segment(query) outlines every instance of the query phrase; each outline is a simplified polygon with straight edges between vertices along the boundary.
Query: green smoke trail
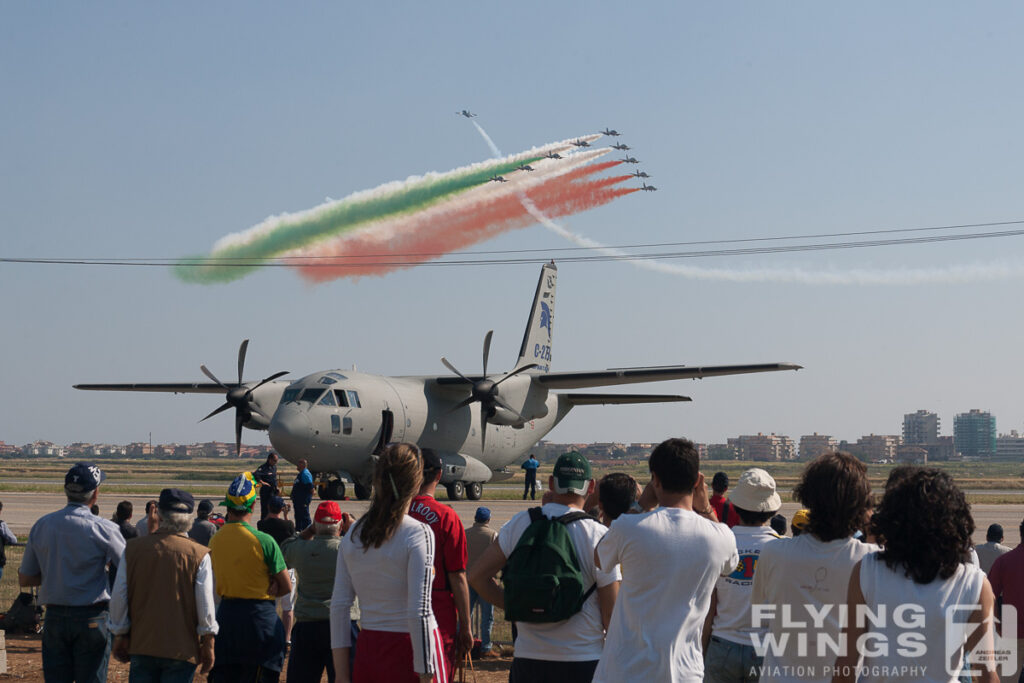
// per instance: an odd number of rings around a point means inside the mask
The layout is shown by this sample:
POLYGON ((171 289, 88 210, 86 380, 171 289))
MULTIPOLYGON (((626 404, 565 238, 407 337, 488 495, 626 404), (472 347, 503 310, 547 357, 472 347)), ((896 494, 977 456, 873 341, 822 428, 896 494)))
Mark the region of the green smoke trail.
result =
POLYGON ((270 227, 244 242, 226 245, 207 256, 185 257, 174 267, 175 276, 184 281, 204 284, 229 282, 243 277, 258 268, 260 264, 281 254, 352 230, 368 222, 423 209, 474 187, 486 184, 493 175, 513 172, 520 164, 536 162, 545 157, 535 155, 512 157, 475 166, 470 169, 453 171, 434 177, 423 178, 377 196, 333 202, 314 209, 269 219, 270 227))

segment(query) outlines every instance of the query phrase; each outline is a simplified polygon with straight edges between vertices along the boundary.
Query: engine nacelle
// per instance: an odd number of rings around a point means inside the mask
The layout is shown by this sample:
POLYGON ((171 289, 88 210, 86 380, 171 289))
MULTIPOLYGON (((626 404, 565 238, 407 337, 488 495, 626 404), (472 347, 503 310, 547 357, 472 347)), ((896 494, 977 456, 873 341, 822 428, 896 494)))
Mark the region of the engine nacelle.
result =
POLYGON ((248 420, 244 423, 244 427, 255 430, 268 430, 271 421, 257 412, 252 411, 248 420))
POLYGON ((499 406, 495 406, 493 414, 487 418, 490 424, 508 426, 522 426, 523 422, 520 416, 499 406))

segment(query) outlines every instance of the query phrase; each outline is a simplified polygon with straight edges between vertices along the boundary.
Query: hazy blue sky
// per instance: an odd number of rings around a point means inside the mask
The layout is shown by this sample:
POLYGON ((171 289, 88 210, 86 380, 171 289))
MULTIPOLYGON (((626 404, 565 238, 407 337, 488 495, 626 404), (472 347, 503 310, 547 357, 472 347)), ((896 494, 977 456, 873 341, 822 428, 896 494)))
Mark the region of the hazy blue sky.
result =
MULTIPOLYGON (((572 230, 609 244, 749 238, 1024 219, 1022 101, 1024 7, 1016 3, 878 2, 583 3, 55 3, 0 4, 0 257, 176 257, 205 251, 220 237, 274 215, 429 170, 446 170, 491 156, 473 127, 453 112, 468 107, 505 152, 615 126, 661 191, 635 194, 565 221, 572 230)), ((735 283, 650 272, 623 263, 561 264, 553 370, 649 365, 793 361, 804 371, 645 386, 637 390, 691 395, 692 405, 576 409, 550 439, 652 441, 680 434, 705 442, 763 430, 798 436, 814 431, 852 439, 867 433, 899 433, 902 415, 923 408, 938 411, 948 434, 956 413, 979 407, 996 413, 1000 432, 1024 427, 1020 406, 1024 238, 687 261, 710 269, 899 272, 958 266, 1009 273, 994 279, 890 285, 835 285, 775 282, 735 283)), ((251 338, 247 376, 351 366, 385 374, 442 374, 442 354, 466 372, 478 371, 483 334, 495 329, 492 363, 513 364, 538 271, 536 265, 415 269, 383 277, 310 286, 285 269, 266 269, 227 286, 185 285, 164 269, 0 264, 1 439, 18 444, 33 441, 196 441, 233 438, 230 414, 196 425, 219 402, 216 396, 84 393, 70 389, 76 382, 201 380, 200 363, 230 379, 241 338, 251 338)), ((559 248, 569 245, 539 225, 504 235, 477 249, 559 248)), ((246 442, 266 442, 266 434, 246 431, 246 442)))

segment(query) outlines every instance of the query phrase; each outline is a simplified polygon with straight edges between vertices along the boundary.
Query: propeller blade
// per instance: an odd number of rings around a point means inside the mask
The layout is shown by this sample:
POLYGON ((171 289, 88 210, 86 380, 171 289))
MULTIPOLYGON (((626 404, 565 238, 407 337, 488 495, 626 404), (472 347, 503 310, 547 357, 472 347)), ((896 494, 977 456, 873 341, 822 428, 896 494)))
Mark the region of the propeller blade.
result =
POLYGON ((451 371, 470 384, 474 384, 475 383, 464 375, 449 362, 446 358, 442 357, 441 360, 444 365, 451 371))
POLYGON ((499 406, 504 409, 512 413, 518 417, 522 422, 526 422, 527 419, 502 399, 498 396, 496 394, 493 398, 495 405, 499 406))
POLYGON ((493 333, 493 330, 489 330, 485 335, 483 351, 483 376, 487 378, 487 368, 489 356, 489 352, 493 333))
POLYGON ((499 385, 502 382, 520 373, 539 366, 535 363, 530 363, 514 370, 506 375, 496 382, 495 381, 495 386, 499 385))
POLYGON ((449 413, 458 411, 463 408, 472 404, 476 400, 471 396, 470 396, 448 411, 449 413))
POLYGON ((480 418, 481 416, 481 422, 480 426, 481 430, 481 448, 482 454, 485 450, 486 444, 487 410, 486 412, 481 405, 480 418))
POLYGON ((242 415, 236 413, 235 425, 236 439, 236 457, 240 457, 240 451, 242 430, 244 419, 242 415))
POLYGON ((220 381, 205 365, 201 365, 201 371, 209 378, 220 386, 226 390, 230 389, 220 381))
POLYGON ((249 390, 251 392, 256 389, 265 384, 284 375, 288 374, 289 371, 281 371, 265 378, 258 383, 249 390))
POLYGON ((230 403, 225 402, 225 403, 200 420, 200 422, 204 421, 232 407, 230 403))
POLYGON ((247 348, 249 341, 248 339, 244 339, 239 348, 238 361, 238 384, 241 385, 243 378, 243 373, 247 348))

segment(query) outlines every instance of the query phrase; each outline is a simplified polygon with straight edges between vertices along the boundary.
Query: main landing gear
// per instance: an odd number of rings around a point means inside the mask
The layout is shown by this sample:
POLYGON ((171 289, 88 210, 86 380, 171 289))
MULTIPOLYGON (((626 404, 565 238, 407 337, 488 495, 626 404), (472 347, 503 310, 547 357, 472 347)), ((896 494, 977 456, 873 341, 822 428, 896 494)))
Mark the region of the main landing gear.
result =
POLYGON ((481 482, 469 482, 457 481, 449 484, 445 485, 449 500, 456 501, 466 498, 470 500, 478 500, 482 497, 483 485, 481 482))

